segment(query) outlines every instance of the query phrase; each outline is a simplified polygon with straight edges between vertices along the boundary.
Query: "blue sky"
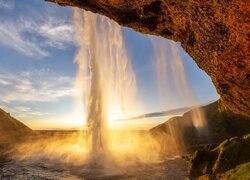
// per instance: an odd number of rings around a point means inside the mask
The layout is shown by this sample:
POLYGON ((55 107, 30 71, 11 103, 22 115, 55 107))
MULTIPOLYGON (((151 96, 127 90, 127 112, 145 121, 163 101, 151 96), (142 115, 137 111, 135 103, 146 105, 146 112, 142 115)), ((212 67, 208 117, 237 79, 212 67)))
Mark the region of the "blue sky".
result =
MULTIPOLYGON (((0 107, 9 112, 18 119, 35 129, 64 128, 72 128, 80 125, 81 121, 78 115, 74 113, 75 91, 74 86, 77 66, 74 62, 74 57, 77 50, 72 23, 72 9, 69 7, 61 7, 57 5, 39 0, 19 1, 21 0, 0 0, 0 95, 1 93, 0 107)), ((159 103, 159 96, 156 89, 155 64, 153 47, 148 36, 140 34, 128 28, 122 28, 122 31, 128 52, 131 57, 138 85, 137 98, 144 106, 143 110, 137 114, 166 110, 185 106, 186 104, 176 97, 176 103, 159 103)), ((203 104, 219 98, 210 79, 204 71, 200 70, 188 54, 184 52, 179 44, 180 53, 184 60, 185 69, 187 74, 187 81, 199 104, 203 104)), ((154 123, 159 121, 152 120, 143 120, 138 123, 141 124, 154 123)), ((168 95, 175 98, 176 94, 170 91, 168 95)), ((160 41, 166 41, 164 38, 160 41)))

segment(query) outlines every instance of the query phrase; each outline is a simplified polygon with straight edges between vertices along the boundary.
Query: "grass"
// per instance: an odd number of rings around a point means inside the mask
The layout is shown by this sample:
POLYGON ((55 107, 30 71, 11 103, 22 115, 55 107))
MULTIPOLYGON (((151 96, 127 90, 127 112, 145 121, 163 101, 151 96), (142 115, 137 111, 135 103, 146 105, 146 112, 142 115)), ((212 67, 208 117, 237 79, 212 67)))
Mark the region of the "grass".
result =
POLYGON ((250 162, 249 162, 247 163, 246 163, 239 165, 235 168, 224 173, 221 178, 223 179, 232 180, 249 180, 250 178, 250 162))

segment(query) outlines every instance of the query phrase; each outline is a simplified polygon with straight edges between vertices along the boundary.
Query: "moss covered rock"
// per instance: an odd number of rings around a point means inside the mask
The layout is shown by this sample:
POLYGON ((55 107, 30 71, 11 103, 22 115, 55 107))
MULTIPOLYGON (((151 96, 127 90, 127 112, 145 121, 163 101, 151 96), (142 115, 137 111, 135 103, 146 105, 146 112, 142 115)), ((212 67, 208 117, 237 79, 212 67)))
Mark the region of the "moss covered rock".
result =
POLYGON ((217 152, 211 151, 211 152, 207 150, 197 150, 193 155, 189 162, 188 167, 189 175, 192 177, 197 177, 201 176, 205 174, 212 174, 212 169, 217 157, 217 152))
POLYGON ((222 175, 218 176, 218 179, 236 180, 246 180, 250 179, 250 162, 248 163, 246 163, 239 165, 235 168, 226 172, 222 175))
POLYGON ((235 137, 228 140, 225 140, 220 146, 215 149, 218 153, 218 157, 213 167, 213 173, 222 173, 228 170, 236 167, 236 165, 244 163, 250 161, 250 134, 248 135, 247 135, 242 138, 235 137))
POLYGON ((200 177, 206 175, 220 175, 224 173, 229 170, 233 169, 238 165, 245 163, 250 162, 250 134, 248 134, 240 138, 236 137, 226 140, 219 145, 219 146, 212 150, 211 151, 207 150, 198 150, 194 153, 190 159, 189 164, 189 169, 188 169, 190 177, 200 177))

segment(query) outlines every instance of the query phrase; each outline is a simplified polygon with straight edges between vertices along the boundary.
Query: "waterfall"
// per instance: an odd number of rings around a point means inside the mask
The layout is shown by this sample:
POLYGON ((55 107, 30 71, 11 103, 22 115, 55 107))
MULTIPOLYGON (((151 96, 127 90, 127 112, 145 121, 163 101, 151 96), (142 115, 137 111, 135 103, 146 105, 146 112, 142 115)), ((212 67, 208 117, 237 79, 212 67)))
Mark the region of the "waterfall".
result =
POLYGON ((101 164, 108 158, 109 151, 107 126, 114 111, 122 113, 125 112, 131 102, 133 101, 136 90, 136 81, 129 57, 128 56, 124 44, 120 26, 115 22, 105 17, 89 12, 77 9, 74 9, 73 18, 76 34, 76 40, 79 46, 78 52, 75 58, 75 61, 78 65, 78 70, 76 83, 79 91, 78 97, 80 104, 83 100, 87 110, 87 129, 90 141, 90 161, 94 163, 101 164))
MULTIPOLYGON (((159 37, 149 37, 154 49, 155 59, 155 71, 157 80, 157 84, 162 103, 171 102, 167 97, 168 94, 173 96, 173 92, 176 95, 174 101, 181 101, 185 103, 189 106, 193 106, 192 113, 192 117, 191 117, 193 125, 201 135, 207 134, 207 123, 206 118, 203 113, 199 106, 198 102, 188 82, 182 57, 179 51, 179 49, 176 42, 171 41, 167 41, 159 37)), ((176 122, 169 122, 170 130, 177 149, 180 153, 181 152, 185 151, 185 146, 184 141, 182 135, 182 130, 183 126, 180 125, 176 122)))
MULTIPOLYGON (((76 82, 77 88, 79 90, 77 99, 82 109, 86 109, 86 119, 87 131, 89 136, 90 161, 97 164, 101 164, 109 158, 110 152, 108 125, 111 123, 115 113, 123 114, 133 108, 136 90, 136 82, 135 75, 132 68, 131 62, 125 47, 120 26, 115 22, 105 17, 86 11, 74 9, 73 18, 76 33, 75 37, 79 47, 75 60, 78 66, 76 82)), ((176 43, 168 41, 164 41, 159 38, 151 38, 155 54, 156 75, 157 79, 159 91, 163 98, 167 94, 172 94, 167 92, 168 86, 174 86, 177 94, 181 95, 182 99, 194 107, 198 106, 196 99, 190 88, 186 78, 186 74, 182 58, 177 47, 176 43), (169 75, 171 75, 171 83, 168 83, 169 75)), ((177 149, 181 152, 186 148, 182 136, 182 130, 178 123, 170 123, 170 130, 177 149)), ((193 125, 199 130, 206 126, 206 120, 202 112, 199 108, 194 108, 192 117, 193 125)), ((167 99, 160 98, 165 101, 167 99)))

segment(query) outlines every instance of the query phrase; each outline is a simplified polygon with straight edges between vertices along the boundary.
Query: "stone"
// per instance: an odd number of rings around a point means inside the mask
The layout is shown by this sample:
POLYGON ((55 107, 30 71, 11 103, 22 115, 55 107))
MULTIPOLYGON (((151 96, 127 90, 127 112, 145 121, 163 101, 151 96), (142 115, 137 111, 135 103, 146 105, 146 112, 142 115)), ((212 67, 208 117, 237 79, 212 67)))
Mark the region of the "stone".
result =
POLYGON ((189 176, 197 178, 197 177, 201 177, 205 175, 212 176, 221 176, 228 171, 233 169, 242 164, 247 163, 250 161, 250 134, 249 134, 242 137, 234 137, 230 139, 228 139, 223 142, 217 147, 212 150, 197 150, 191 157, 189 161, 188 168, 189 176))

